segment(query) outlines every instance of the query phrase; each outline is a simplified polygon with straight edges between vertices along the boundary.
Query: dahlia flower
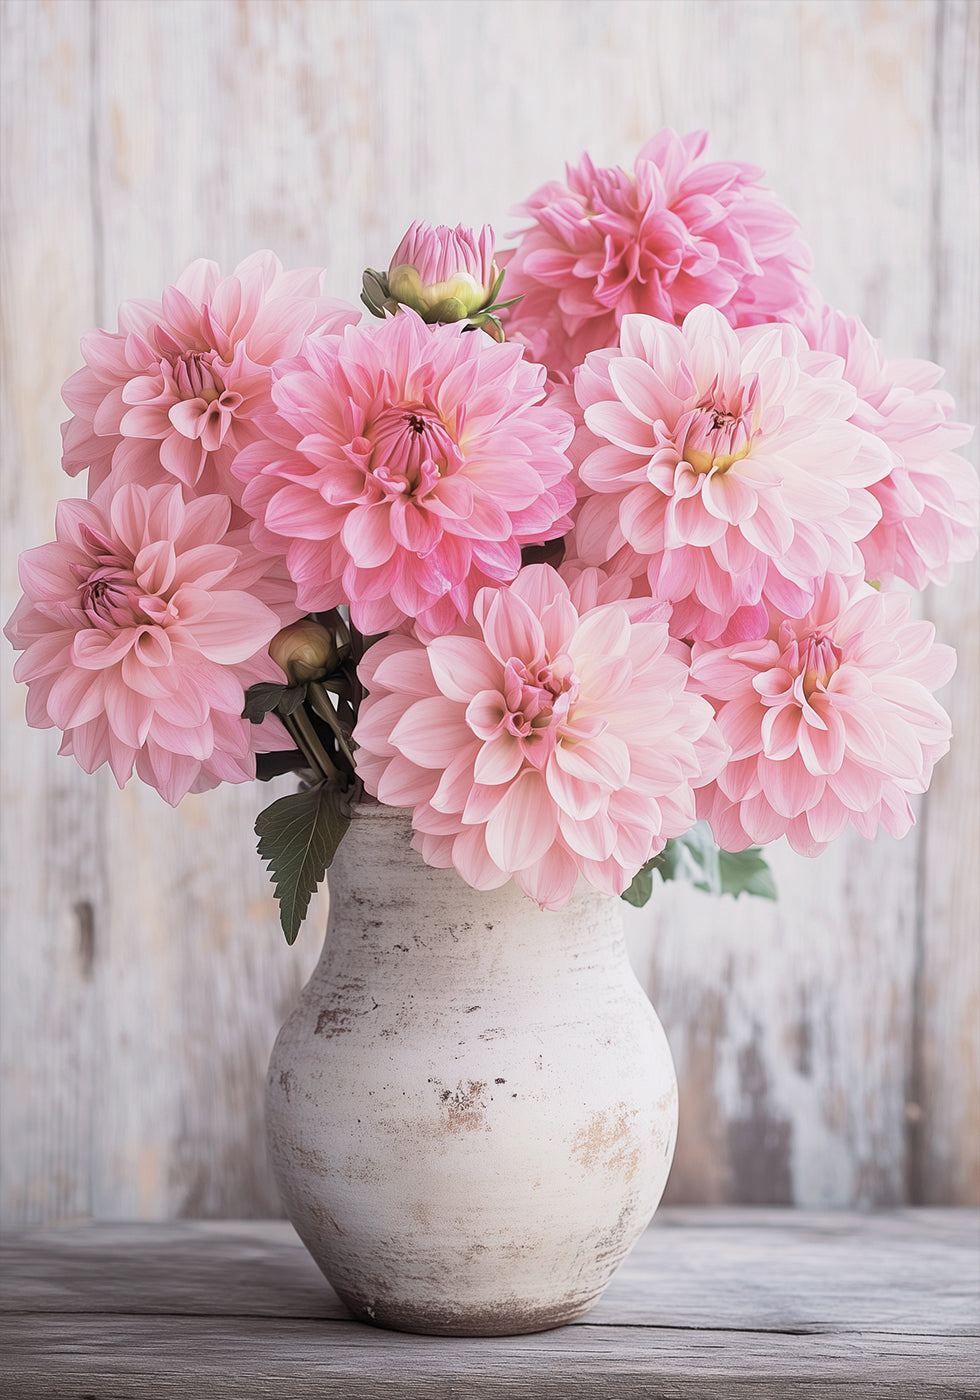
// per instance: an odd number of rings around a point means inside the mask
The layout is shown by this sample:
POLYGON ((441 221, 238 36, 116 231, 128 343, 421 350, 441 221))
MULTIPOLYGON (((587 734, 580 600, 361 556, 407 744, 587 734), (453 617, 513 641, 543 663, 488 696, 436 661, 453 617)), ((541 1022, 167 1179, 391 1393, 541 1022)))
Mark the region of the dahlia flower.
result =
POLYGON ((565 513, 575 501, 565 451, 574 430, 569 416, 543 402, 545 370, 522 360, 521 349, 463 329, 462 323, 428 326, 407 308, 387 320, 347 329, 342 337, 308 341, 302 355, 279 369, 273 395, 278 412, 261 418, 267 439, 243 450, 232 470, 246 484, 242 503, 254 519, 253 536, 257 549, 284 555, 302 609, 316 613, 347 601, 355 627, 368 634, 381 633, 412 617, 428 633, 446 631, 467 611, 480 586, 513 578, 521 564, 521 546, 559 536, 570 523, 565 513))
POLYGON ((228 471, 235 453, 258 436, 253 421, 258 410, 268 404, 273 362, 296 354, 310 332, 335 332, 358 319, 358 311, 343 302, 319 296, 320 270, 307 268, 286 273, 272 252, 257 252, 238 265, 232 275, 222 277, 217 264, 201 259, 192 263, 158 301, 127 301, 119 309, 117 333, 94 330, 81 339, 86 366, 68 378, 62 395, 73 416, 63 427, 65 470, 72 476, 89 467, 89 495, 102 484, 112 466, 116 479, 154 485, 164 472, 202 494, 213 490, 238 495, 238 484, 228 471))
POLYGON ((3 631, 21 655, 15 667, 15 679, 28 683, 27 720, 35 728, 59 727, 65 733, 60 752, 73 755, 88 773, 107 763, 120 787, 135 773, 174 806, 187 792, 255 778, 255 752, 293 747, 277 720, 254 727, 241 718, 245 688, 258 681, 284 679, 265 648, 294 609, 274 609, 261 600, 263 588, 246 536, 241 551, 227 530, 231 507, 226 497, 204 496, 185 504, 179 484, 144 487, 130 483, 113 491, 106 485, 90 500, 62 500, 57 507, 55 541, 22 553, 19 566, 24 595, 3 631))
POLYGON ((544 908, 560 908, 582 874, 597 889, 619 895, 642 864, 695 820, 693 785, 714 775, 724 758, 707 704, 687 690, 687 650, 669 638, 664 609, 650 602, 589 605, 597 594, 600 576, 588 573, 572 589, 548 565, 530 565, 508 586, 480 590, 470 622, 424 645, 412 635, 392 633, 367 651, 358 671, 368 690, 354 734, 358 770, 368 791, 387 804, 412 807, 416 847, 433 867, 454 867, 472 888, 493 888, 511 878, 544 908))
POLYGON ((815 298, 807 274, 812 258, 797 234, 797 221, 759 181, 762 171, 743 163, 710 161, 705 157, 706 131, 682 136, 664 128, 640 150, 633 173, 618 167, 596 168, 588 155, 566 170, 566 183, 549 182, 513 211, 532 221, 521 233, 517 247, 498 258, 507 271, 507 294, 523 298, 504 318, 507 332, 527 340, 535 357, 555 374, 570 376, 589 351, 615 345, 623 316, 640 312, 677 324, 698 304, 717 306, 733 326, 797 316, 815 298))
POLYGON ((878 592, 862 581, 827 578, 818 590, 812 608, 802 619, 773 619, 766 637, 725 647, 694 646, 690 684, 712 701, 723 736, 731 746, 731 759, 716 780, 697 793, 698 815, 708 820, 716 840, 724 849, 737 850, 786 835, 792 848, 803 855, 817 855, 850 825, 870 839, 880 826, 896 837, 904 836, 914 820, 908 795, 925 791, 935 763, 949 749, 950 719, 931 693, 950 678, 956 661, 952 649, 935 643, 932 623, 909 620, 910 600, 906 594, 878 592))
POLYGON ((856 573, 861 561, 855 545, 877 522, 881 509, 868 488, 889 471, 892 456, 882 442, 850 420, 858 405, 855 390, 843 380, 841 359, 809 351, 800 332, 785 324, 732 329, 720 311, 704 305, 691 313, 680 328, 644 315, 624 319, 619 349, 592 353, 576 376, 575 391, 587 431, 602 443, 583 459, 579 476, 594 494, 581 505, 569 557, 645 579, 652 596, 673 603, 672 631, 678 636, 709 640, 763 635, 768 623, 767 604, 789 615, 801 616, 811 604, 816 582, 828 572, 856 573))
POLYGON ((886 361, 879 343, 858 319, 824 307, 800 326, 811 347, 844 358, 844 378, 856 388, 860 399, 852 420, 877 435, 890 449, 893 459, 888 474, 869 488, 881 507, 881 518, 859 545, 868 577, 888 584, 899 578, 921 589, 931 583, 948 583, 953 564, 970 560, 977 551, 978 475, 970 463, 952 450, 970 440, 972 428, 950 420, 954 403, 948 394, 934 387, 943 373, 940 367, 924 360, 886 361))

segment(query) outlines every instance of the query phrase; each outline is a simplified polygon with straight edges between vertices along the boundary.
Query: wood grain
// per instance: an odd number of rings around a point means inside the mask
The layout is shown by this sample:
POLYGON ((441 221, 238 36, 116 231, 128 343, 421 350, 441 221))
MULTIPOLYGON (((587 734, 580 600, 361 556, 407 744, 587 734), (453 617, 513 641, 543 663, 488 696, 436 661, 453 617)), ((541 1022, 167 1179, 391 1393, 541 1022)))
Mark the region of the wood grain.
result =
POLYGON ((667 1209, 640 1241, 597 1306, 575 1325, 535 1336, 486 1340, 429 1338, 394 1334, 353 1323, 284 1222, 248 1222, 100 1225, 15 1232, 4 1244, 0 1321, 11 1394, 26 1398, 69 1392, 136 1397, 200 1393, 243 1400, 261 1396, 414 1397, 621 1397, 822 1396, 976 1396, 980 1294, 975 1263, 980 1236, 974 1211, 904 1211, 876 1217, 799 1211, 667 1209))
MULTIPOLYGON (((980 1200, 980 885, 977 856, 980 845, 980 714, 975 677, 980 676, 980 563, 958 568, 953 589, 931 589, 926 608, 941 636, 956 643, 960 671, 943 695, 952 717, 956 744, 953 759, 939 766, 935 784, 926 796, 918 939, 916 1049, 914 1100, 922 1111, 913 1118, 910 1163, 912 1194, 920 1201, 980 1200)), ((950 367, 949 384, 965 421, 980 424, 980 239, 977 220, 968 216, 980 206, 980 121, 963 119, 980 88, 980 6, 965 3, 943 6, 938 16, 935 57, 937 85, 933 117, 935 147, 943 153, 935 174, 935 223, 932 261, 933 341, 929 357, 950 367), (966 308, 963 316, 952 310, 956 302, 966 308)), ((969 449, 977 462, 976 438, 969 449)))
MULTIPOLYGON (((892 355, 940 359, 963 417, 978 420, 977 6, 968 0, 657 0, 496 0, 448 7, 437 0, 156 0, 8 0, 2 8, 2 475, 2 616, 16 603, 16 553, 49 537, 56 498, 81 489, 59 471, 60 384, 79 364, 78 337, 128 297, 153 296, 195 255, 229 266, 256 247, 273 246, 287 265, 322 264, 333 293, 355 298, 363 265, 381 265, 413 217, 515 226, 506 210, 587 147, 599 163, 628 162, 658 126, 710 127, 717 155, 755 162, 802 221, 827 299, 864 317, 892 355)), ((326 905, 321 898, 295 949, 285 949, 250 831, 257 808, 288 787, 225 789, 169 809, 150 791, 89 777, 57 754, 56 735, 27 730, 7 648, 2 673, 3 926, 0 935, 0 1218, 17 1223, 63 1218, 262 1215, 278 1209, 261 1142, 262 1069, 277 1025, 315 958, 326 905)), ((632 949, 672 1041, 681 1081, 681 1137, 668 1200, 842 1205, 980 1201, 980 974, 976 866, 980 834, 976 570, 963 569, 925 605, 961 661, 946 698, 958 730, 954 755, 940 766, 919 827, 905 842, 846 840, 813 863, 776 850, 781 904, 713 902, 691 891, 663 889, 631 923, 632 949)))

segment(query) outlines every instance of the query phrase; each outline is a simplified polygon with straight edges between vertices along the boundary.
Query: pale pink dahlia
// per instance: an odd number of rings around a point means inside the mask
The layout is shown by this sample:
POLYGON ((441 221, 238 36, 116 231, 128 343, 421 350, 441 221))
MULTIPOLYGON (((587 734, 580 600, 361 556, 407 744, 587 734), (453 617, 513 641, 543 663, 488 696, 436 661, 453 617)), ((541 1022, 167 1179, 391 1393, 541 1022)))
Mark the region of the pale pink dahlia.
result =
POLYGON ((951 420, 954 404, 950 395, 934 387, 943 373, 940 367, 923 360, 886 361, 879 343, 858 319, 824 306, 801 326, 810 346, 844 358, 844 376, 855 388, 860 397, 852 420, 877 435, 892 452, 892 464, 888 474, 869 488, 881 507, 881 518, 859 545, 869 578, 888 584, 899 578, 921 589, 931 583, 948 583, 953 564, 971 559, 977 551, 978 477, 972 465, 953 450, 972 438, 971 427, 951 420))
POLYGON ((792 848, 804 855, 816 855, 850 826, 870 839, 880 826, 897 838, 905 834, 914 820, 908 796, 926 790, 935 762, 949 749, 950 719, 931 693, 950 678, 956 661, 952 648, 934 644, 934 627, 927 621, 909 621, 910 600, 906 594, 880 593, 861 581, 830 578, 818 590, 812 609, 800 620, 774 619, 765 638, 718 648, 695 644, 691 684, 712 701, 723 736, 731 746, 732 758, 715 782, 698 791, 698 815, 707 818, 718 844, 732 851, 786 835, 792 848))
MULTIPOLYGON (((356 729, 357 766, 368 791, 389 805, 412 807, 416 846, 431 866, 452 867, 474 888, 493 888, 511 878, 544 908, 557 908, 567 900, 580 874, 599 890, 619 894, 646 860, 695 821, 693 786, 716 773, 726 753, 713 728, 709 706, 687 690, 687 651, 669 638, 664 609, 650 603, 576 607, 575 592, 547 565, 526 566, 510 586, 479 592, 470 623, 425 645, 410 635, 392 634, 370 647, 358 671, 368 691, 356 729)), ((576 590, 588 606, 600 582, 594 573, 580 580, 576 590)))
POLYGON ((582 503, 569 553, 583 563, 605 565, 645 581, 653 597, 672 602, 674 635, 708 640, 763 635, 768 624, 766 603, 789 615, 801 616, 811 604, 816 582, 828 572, 856 573, 861 562, 855 543, 869 533, 881 512, 869 488, 892 466, 886 445, 851 420, 857 405, 856 392, 842 377, 842 360, 810 351, 800 333, 786 324, 732 329, 719 311, 704 305, 690 314, 681 329, 651 317, 626 317, 619 349, 592 353, 576 377, 575 390, 587 431, 601 442, 582 461, 579 476, 593 495, 582 503))
POLYGON ((759 181, 762 171, 743 163, 711 161, 705 157, 706 131, 682 136, 664 128, 640 150, 633 173, 616 166, 597 169, 587 155, 566 170, 566 183, 547 183, 514 211, 531 219, 515 250, 499 255, 507 269, 506 296, 523 298, 503 317, 508 333, 521 335, 551 372, 569 376, 589 351, 615 345, 624 314, 643 313, 677 324, 698 304, 716 305, 736 327, 796 315, 815 297, 807 275, 812 258, 797 234, 798 222, 759 181))
POLYGON ((256 596, 262 592, 251 549, 238 550, 227 532, 231 506, 226 497, 206 496, 184 503, 179 485, 145 488, 135 485, 101 489, 92 500, 62 500, 57 508, 55 541, 22 553, 19 564, 24 595, 4 630, 15 648, 22 651, 13 675, 28 685, 27 720, 34 727, 63 729, 62 753, 72 754, 88 773, 107 763, 120 787, 136 772, 170 803, 223 781, 240 782, 255 777, 255 753, 293 747, 277 720, 254 726, 241 718, 245 688, 257 681, 283 681, 282 673, 267 654, 268 642, 296 609, 274 610, 256 596))
POLYGON ((284 555, 302 608, 315 612, 349 601, 353 623, 366 634, 377 634, 414 617, 427 633, 443 632, 468 611, 475 592, 484 584, 512 579, 521 565, 521 547, 563 534, 574 495, 566 449, 574 431, 570 416, 544 402, 544 370, 523 360, 521 349, 463 329, 461 323, 429 326, 407 308, 386 320, 348 329, 342 337, 308 341, 302 356, 280 368, 273 394, 278 413, 262 418, 267 438, 240 453, 233 470, 246 484, 242 502, 257 522, 252 533, 258 549, 284 555))
POLYGON ((232 275, 222 277, 217 264, 202 259, 192 263, 158 301, 127 301, 119 308, 117 333, 95 330, 82 337, 82 350, 87 365, 67 380, 62 395, 73 416, 63 427, 65 470, 72 476, 89 467, 89 495, 101 485, 112 466, 116 479, 152 485, 166 473, 199 492, 218 491, 238 494, 238 484, 228 471, 235 453, 258 436, 253 422, 257 411, 268 405, 273 362, 298 352, 306 334, 338 331, 360 316, 350 305, 320 296, 321 271, 313 268, 286 272, 272 252, 258 252, 239 264, 232 275))

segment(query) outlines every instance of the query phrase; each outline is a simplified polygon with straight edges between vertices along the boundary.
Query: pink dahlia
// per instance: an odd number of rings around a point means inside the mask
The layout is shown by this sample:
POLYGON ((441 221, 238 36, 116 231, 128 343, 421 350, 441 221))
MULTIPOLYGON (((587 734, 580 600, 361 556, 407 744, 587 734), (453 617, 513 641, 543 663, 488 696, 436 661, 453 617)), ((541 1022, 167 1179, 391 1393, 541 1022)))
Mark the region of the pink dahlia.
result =
POLYGON ((252 534, 258 549, 284 555, 303 610, 320 611, 348 601, 355 626, 371 635, 413 618, 429 633, 443 632, 468 611, 474 594, 482 585, 512 579, 521 565, 521 547, 563 534, 574 497, 565 449, 574 433, 570 416, 543 402, 545 370, 524 361, 521 349, 463 329, 461 323, 426 326, 414 311, 404 310, 386 320, 348 329, 342 337, 308 341, 302 355, 279 371, 273 395, 278 412, 262 419, 267 438, 240 453, 233 470, 246 484, 242 502, 257 522, 252 534))
POLYGON ((239 264, 232 275, 222 277, 217 264, 202 259, 191 264, 159 301, 128 301, 119 308, 119 332, 93 331, 83 337, 82 350, 87 365, 67 380, 62 395, 73 416, 63 427, 65 470, 72 476, 89 467, 89 495, 101 485, 112 467, 117 480, 137 481, 149 486, 170 476, 203 494, 213 490, 237 495, 238 485, 228 470, 236 452, 257 437, 254 415, 269 402, 271 367, 276 360, 297 354, 307 333, 338 331, 359 318, 355 308, 319 295, 321 272, 313 268, 285 272, 274 254, 260 251, 239 264))
POLYGON ((672 602, 674 635, 709 640, 763 635, 768 624, 767 606, 800 617, 810 606, 817 581, 828 572, 852 573, 861 567, 856 545, 877 523, 881 509, 868 488, 888 472, 892 456, 877 438, 850 420, 857 406, 856 392, 842 377, 843 363, 838 357, 810 352, 799 332, 785 324, 732 329, 721 312, 704 305, 691 313, 680 328, 651 317, 626 317, 619 349, 592 353, 576 377, 575 390, 587 431, 601 442, 583 460, 579 476, 593 494, 581 504, 570 555, 645 580, 653 597, 672 602))
POLYGON ((255 777, 255 752, 293 747, 277 720, 255 727, 241 718, 245 688, 258 680, 282 681, 282 673, 268 655, 267 644, 295 609, 274 610, 255 595, 262 592, 251 549, 238 550, 227 532, 231 506, 226 497, 204 496, 185 504, 177 484, 100 490, 90 501, 64 500, 57 507, 55 541, 24 552, 19 561, 24 595, 4 630, 16 649, 23 651, 13 674, 28 685, 27 720, 34 727, 63 729, 62 753, 73 754, 88 773, 107 763, 120 787, 136 772, 173 806, 188 792, 255 777))
POLYGON ((948 583, 953 564, 971 559, 977 550, 978 476, 971 464, 954 450, 972 437, 971 427, 951 420, 953 399, 935 386, 944 371, 924 360, 886 361, 878 343, 859 320, 825 307, 801 326, 811 347, 844 358, 844 376, 860 397, 852 420, 878 436, 893 454, 889 473, 869 488, 881 507, 881 518, 859 545, 868 577, 888 584, 899 578, 922 590, 929 582, 948 583))
POLYGON ((717 773, 725 752, 713 728, 709 706, 687 690, 687 651, 669 638, 664 609, 650 603, 591 605, 600 583, 597 574, 586 576, 571 588, 546 564, 525 567, 510 586, 480 591, 469 623, 424 645, 411 635, 391 634, 368 649, 359 671, 368 691, 355 732, 358 770, 368 791, 387 804, 412 807, 417 847, 431 866, 452 867, 474 888, 493 888, 512 878, 544 908, 557 908, 567 900, 580 874, 597 889, 618 895, 648 858, 695 821, 693 785, 717 773))
POLYGON ((710 161, 705 157, 706 131, 682 136, 664 128, 640 150, 633 173, 616 166, 597 169, 587 155, 566 170, 566 183, 549 182, 514 211, 531 219, 515 250, 499 257, 507 269, 506 296, 523 298, 504 318, 508 334, 520 334, 551 372, 569 376, 589 351, 614 345, 624 315, 641 312, 677 324, 698 304, 715 305, 735 327, 796 316, 813 298, 808 276, 811 256, 797 235, 798 222, 759 181, 762 171, 743 163, 710 161))
POLYGON ((823 583, 807 616, 795 620, 775 619, 762 639, 716 648, 695 644, 691 684, 712 701, 723 736, 731 746, 732 758, 715 782, 698 792, 698 814, 708 819, 717 842, 733 851, 785 835, 794 850, 815 856, 850 825, 870 839, 881 825, 896 838, 904 835, 914 820, 908 795, 926 790, 935 763, 949 749, 950 719, 931 693, 949 679, 956 663, 952 648, 934 644, 934 628, 928 621, 909 621, 910 600, 906 594, 880 594, 862 581, 830 578, 823 583))

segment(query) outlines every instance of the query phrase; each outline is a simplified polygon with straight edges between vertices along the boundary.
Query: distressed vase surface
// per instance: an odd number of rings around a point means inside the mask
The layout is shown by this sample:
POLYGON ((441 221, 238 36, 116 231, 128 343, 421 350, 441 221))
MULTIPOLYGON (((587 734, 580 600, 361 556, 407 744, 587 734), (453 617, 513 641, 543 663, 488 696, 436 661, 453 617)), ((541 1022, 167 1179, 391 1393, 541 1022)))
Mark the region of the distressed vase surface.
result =
POLYGON ((330 912, 323 956, 276 1041, 267 1078, 267 1125, 271 1158, 287 1213, 316 1262, 354 1315, 380 1325, 414 1332, 477 1336, 532 1332, 568 1322, 587 1311, 647 1224, 663 1192, 673 1152, 677 1118, 676 1082, 665 1035, 626 958, 619 900, 592 892, 576 894, 559 913, 542 912, 511 883, 496 891, 473 891, 451 870, 432 870, 410 847, 410 813, 365 805, 358 812, 330 871, 330 912))

